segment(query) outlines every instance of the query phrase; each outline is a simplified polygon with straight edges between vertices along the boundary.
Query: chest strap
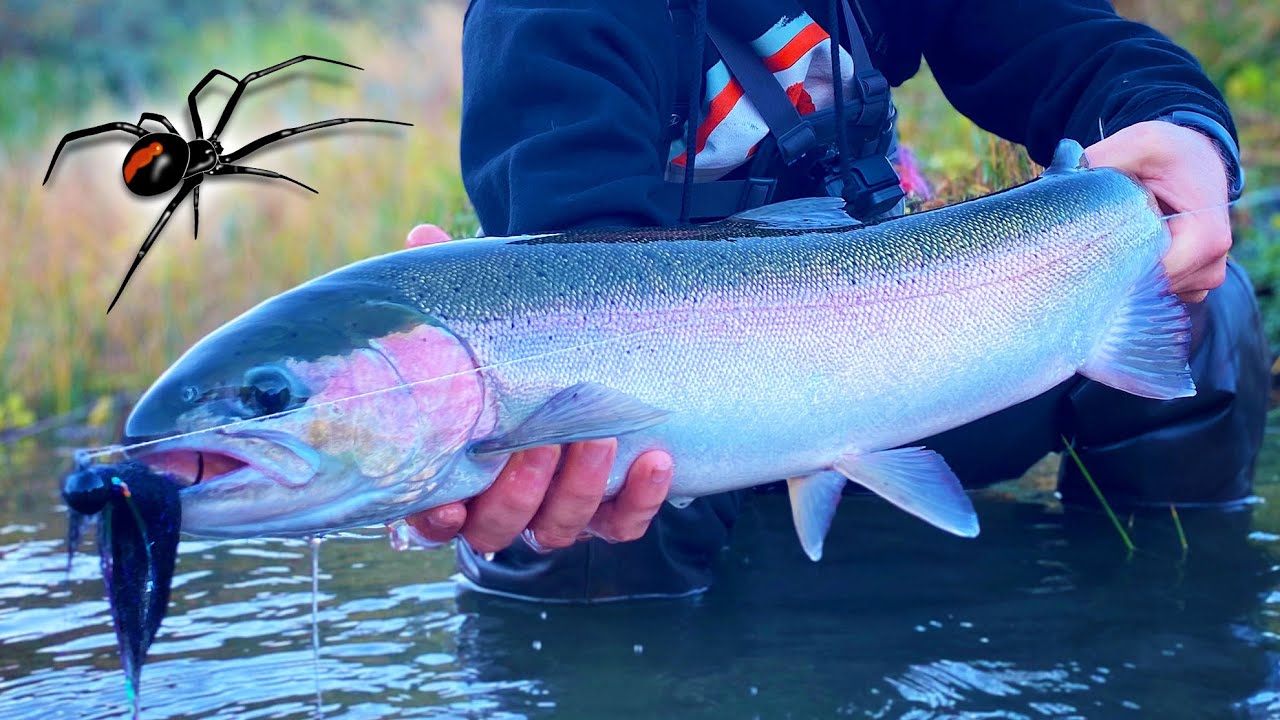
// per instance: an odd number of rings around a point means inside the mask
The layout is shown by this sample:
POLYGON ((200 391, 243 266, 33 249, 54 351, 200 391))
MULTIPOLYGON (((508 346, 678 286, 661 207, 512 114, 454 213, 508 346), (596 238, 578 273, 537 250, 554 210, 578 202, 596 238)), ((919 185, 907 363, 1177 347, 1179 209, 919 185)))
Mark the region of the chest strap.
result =
MULTIPOLYGON (((839 0, 845 33, 841 33, 839 20, 832 17, 833 39, 843 36, 855 65, 854 89, 857 96, 844 103, 843 119, 850 142, 851 187, 845 187, 835 146, 839 114, 833 107, 801 117, 781 86, 748 43, 712 23, 707 36, 770 130, 749 165, 745 178, 695 183, 687 215, 694 219, 718 219, 773 201, 779 175, 797 177, 796 169, 811 168, 814 185, 834 196, 845 196, 849 209, 857 218, 870 219, 892 208, 903 196, 896 173, 885 156, 892 140, 894 118, 887 80, 872 64, 860 28, 847 0, 839 0)), ((663 200, 676 208, 681 207, 680 183, 666 183, 663 200)), ((682 12, 672 3, 677 39, 681 39, 682 12)), ((678 116, 673 119, 673 126, 683 123, 678 116)), ((677 104, 677 113, 688 105, 677 104)))

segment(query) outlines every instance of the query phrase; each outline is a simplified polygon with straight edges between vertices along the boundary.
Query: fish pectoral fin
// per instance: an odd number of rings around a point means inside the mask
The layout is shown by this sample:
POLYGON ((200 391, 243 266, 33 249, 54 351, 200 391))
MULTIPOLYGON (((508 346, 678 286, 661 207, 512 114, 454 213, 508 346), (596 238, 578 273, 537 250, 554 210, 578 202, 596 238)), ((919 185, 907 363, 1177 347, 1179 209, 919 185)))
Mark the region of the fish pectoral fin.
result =
POLYGON ((474 443, 470 451, 475 455, 490 455, 505 454, 536 446, 618 436, 644 429, 663 422, 670 413, 649 405, 631 396, 596 383, 582 382, 558 392, 510 432, 474 443))
POLYGON ((821 559, 824 541, 837 508, 847 478, 837 471, 824 471, 805 476, 789 478, 787 482, 794 524, 801 544, 808 557, 815 562, 821 559))
POLYGON ((922 447, 910 447, 867 453, 852 453, 844 455, 834 464, 834 468, 850 480, 865 487, 891 503, 939 528, 963 537, 976 537, 979 532, 978 518, 971 502, 954 473, 939 454, 922 447))
POLYGON ((1108 386, 1143 397, 1159 399, 1169 399, 1193 396, 1196 391, 1188 363, 1191 339, 1191 322, 1185 306, 1172 292, 1163 267, 1156 263, 1144 278, 1136 284, 1124 304, 1118 309, 1110 327, 1093 354, 1079 370, 1080 374, 1108 386))
POLYGON ((1050 164, 1042 174, 1046 175, 1053 175, 1066 173, 1089 168, 1088 161, 1083 148, 1075 139, 1061 139, 1056 147, 1055 152, 1050 164))
POLYGON ((858 226, 862 224, 844 212, 845 199, 835 197, 823 197, 819 198, 803 198, 776 203, 748 210, 732 216, 725 222, 742 221, 749 221, 768 228, 779 229, 834 229, 858 226))

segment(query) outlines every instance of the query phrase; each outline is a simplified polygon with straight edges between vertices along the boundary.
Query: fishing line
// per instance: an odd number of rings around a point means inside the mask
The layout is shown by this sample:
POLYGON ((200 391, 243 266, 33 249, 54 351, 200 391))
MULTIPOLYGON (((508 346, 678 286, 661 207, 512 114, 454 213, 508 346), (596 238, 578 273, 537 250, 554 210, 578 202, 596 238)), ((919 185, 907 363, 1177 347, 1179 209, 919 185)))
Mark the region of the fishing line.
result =
POLYGON ((141 514, 133 500, 132 493, 127 483, 118 477, 111 477, 112 485, 120 489, 126 505, 130 511, 139 529, 148 569, 148 576, 143 595, 144 606, 150 603, 150 596, 155 586, 154 565, 151 549, 151 544, 147 537, 146 524, 141 514))
POLYGON ((1253 192, 1235 200, 1198 209, 1178 212, 1159 216, 1166 221, 1176 218, 1194 215, 1200 213, 1225 209, 1235 209, 1239 210, 1250 209, 1265 204, 1270 201, 1280 202, 1280 187, 1273 187, 1253 192))
POLYGON ((709 320, 721 315, 705 317, 674 324, 641 330, 582 343, 530 356, 479 366, 440 376, 395 385, 287 410, 270 415, 241 419, 201 429, 126 445, 119 444, 81 450, 75 454, 77 463, 84 463, 104 456, 122 453, 159 444, 244 425, 282 418, 297 413, 316 410, 326 407, 440 381, 538 360, 575 351, 622 341, 649 334, 669 331, 709 320))
MULTIPOLYGON (((646 335, 671 331, 728 315, 729 311, 721 311, 715 315, 702 317, 682 322, 589 341, 530 356, 493 363, 440 376, 404 383, 282 411, 275 414, 236 420, 206 428, 126 445, 111 445, 81 450, 76 453, 77 462, 82 463, 106 456, 126 453, 151 446, 284 417, 301 412, 310 411, 392 392, 411 389, 417 386, 543 359, 577 351, 611 344, 646 335)), ((1280 187, 1252 192, 1240 199, 1203 208, 1160 216, 1162 221, 1225 208, 1248 208, 1265 203, 1270 200, 1280 200, 1280 187)), ((203 455, 198 458, 202 475, 203 455)))

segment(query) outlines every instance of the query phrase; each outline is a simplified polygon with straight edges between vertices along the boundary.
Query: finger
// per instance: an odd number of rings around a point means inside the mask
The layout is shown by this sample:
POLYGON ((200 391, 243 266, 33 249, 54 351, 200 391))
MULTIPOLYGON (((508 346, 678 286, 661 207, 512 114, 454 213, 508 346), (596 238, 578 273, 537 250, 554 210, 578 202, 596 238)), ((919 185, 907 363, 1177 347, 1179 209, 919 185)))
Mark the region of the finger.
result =
POLYGON ((1166 150, 1168 139, 1163 134, 1167 128, 1153 124, 1140 123, 1119 130, 1085 149, 1085 155, 1090 167, 1112 167, 1121 169, 1143 178, 1156 174, 1154 170, 1168 162, 1169 156, 1166 150))
POLYGON ((622 542, 636 540, 643 536, 668 495, 673 475, 673 463, 670 455, 662 451, 650 451, 637 458, 629 470, 624 486, 616 498, 603 504, 591 522, 590 527, 594 534, 607 540, 622 542))
POLYGON ((406 522, 429 541, 437 543, 445 543, 455 537, 464 525, 467 517, 467 508, 462 502, 455 502, 417 513, 406 518, 406 522))
POLYGON ((1205 268, 1184 279, 1179 288, 1175 288, 1174 292, 1185 302, 1198 302, 1203 300, 1205 293, 1219 287, 1225 279, 1226 273, 1226 264, 1224 260, 1221 264, 1205 268))
POLYGON ((444 230, 435 225, 429 224, 421 224, 414 227, 408 234, 405 244, 406 248, 414 248, 423 246, 448 242, 452 239, 444 230))
POLYGON ((569 445, 560 468, 551 485, 545 501, 529 526, 536 542, 543 549, 556 549, 571 546, 601 505, 617 449, 617 440, 610 438, 578 442, 569 445))
POLYGON ((1163 206, 1174 212, 1197 210, 1224 203, 1227 198, 1226 166, 1212 141, 1197 131, 1164 122, 1155 121, 1137 124, 1123 129, 1086 149, 1086 156, 1091 167, 1115 167, 1136 176, 1160 201, 1163 206), (1209 172, 1214 167, 1221 168, 1223 172, 1209 172))
POLYGON ((475 550, 482 553, 496 552, 509 546, 520 532, 527 527, 542 503, 561 453, 559 446, 544 446, 521 451, 513 454, 491 487, 470 502, 466 520, 460 533, 475 550))
POLYGON ((1226 259, 1232 243, 1229 219, 1224 210, 1173 218, 1169 223, 1169 229, 1172 239, 1169 249, 1163 259, 1164 266, 1170 278, 1171 288, 1177 293, 1200 290, 1207 290, 1220 284, 1221 280, 1214 281, 1214 276, 1224 276, 1226 259))

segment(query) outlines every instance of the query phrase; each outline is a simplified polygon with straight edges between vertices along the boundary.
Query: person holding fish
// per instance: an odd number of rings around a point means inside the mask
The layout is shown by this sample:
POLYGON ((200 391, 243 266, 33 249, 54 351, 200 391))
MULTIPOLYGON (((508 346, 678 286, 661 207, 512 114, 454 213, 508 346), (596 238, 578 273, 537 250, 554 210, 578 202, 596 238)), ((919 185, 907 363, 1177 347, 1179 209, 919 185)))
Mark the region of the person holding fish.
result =
MULTIPOLYGON (((1120 17, 1103 0, 1049 0, 1037 3, 984 3, 959 0, 901 3, 884 0, 670 0, 473 0, 464 26, 463 178, 487 235, 505 236, 607 226, 650 227, 712 221, 790 198, 842 197, 850 214, 866 223, 902 212, 891 89, 916 74, 923 59, 954 106, 983 128, 1025 146, 1034 160, 1047 166, 1060 138, 1079 140, 1090 166, 1121 168, 1146 186, 1167 215, 1172 241, 1163 263, 1171 290, 1190 306, 1192 397, 1139 398, 1078 375, 1037 397, 921 442, 941 454, 968 488, 1015 477, 1068 438, 1111 502, 1131 506, 1183 503, 1229 505, 1248 498, 1265 416, 1269 357, 1251 286, 1243 271, 1228 259, 1231 231, 1225 203, 1239 196, 1243 182, 1230 111, 1193 57, 1152 28, 1120 17)), ((680 465, 662 450, 643 453, 632 463, 620 493, 604 498, 618 443, 607 438, 527 448, 513 454, 490 489, 467 501, 450 503, 407 518, 420 542, 441 544, 457 536, 460 568, 475 588, 500 594, 569 600, 688 595, 707 588, 746 491, 701 497, 681 509, 665 502, 680 465)), ((1092 501, 1075 464, 1063 462, 1058 486, 1065 502, 1092 501)), ((449 239, 430 225, 410 233, 411 247, 449 239)))

